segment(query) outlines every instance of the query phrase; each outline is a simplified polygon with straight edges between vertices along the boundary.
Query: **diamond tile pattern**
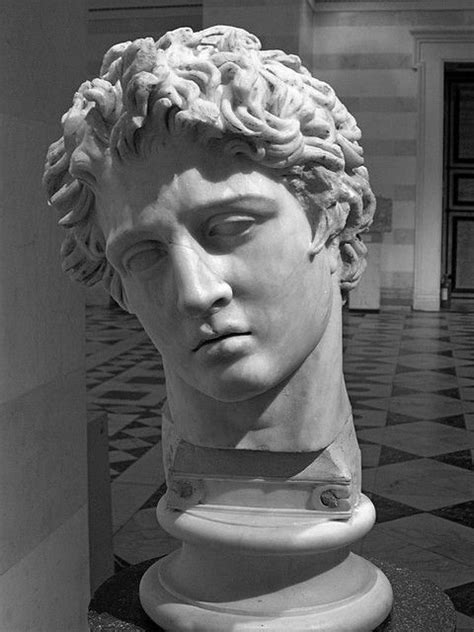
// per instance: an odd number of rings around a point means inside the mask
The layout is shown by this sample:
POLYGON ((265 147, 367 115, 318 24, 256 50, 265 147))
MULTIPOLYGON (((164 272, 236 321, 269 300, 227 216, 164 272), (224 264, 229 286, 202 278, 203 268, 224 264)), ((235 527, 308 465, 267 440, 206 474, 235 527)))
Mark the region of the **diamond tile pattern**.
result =
MULTIPOLYGON (((398 312, 344 313, 344 369, 362 454, 364 492, 372 499, 377 511, 377 525, 359 545, 359 550, 415 570, 441 586, 451 598, 458 612, 459 630, 474 630, 474 487, 472 470, 474 449, 474 314, 464 312, 398 312)), ((160 356, 146 337, 136 319, 117 308, 88 307, 87 333, 89 408, 108 413, 110 468, 113 502, 117 502, 114 538, 117 568, 172 550, 178 544, 156 525, 153 508, 166 489, 162 465, 157 456, 146 458, 146 454, 161 442, 161 411, 165 398, 164 376, 160 356)))

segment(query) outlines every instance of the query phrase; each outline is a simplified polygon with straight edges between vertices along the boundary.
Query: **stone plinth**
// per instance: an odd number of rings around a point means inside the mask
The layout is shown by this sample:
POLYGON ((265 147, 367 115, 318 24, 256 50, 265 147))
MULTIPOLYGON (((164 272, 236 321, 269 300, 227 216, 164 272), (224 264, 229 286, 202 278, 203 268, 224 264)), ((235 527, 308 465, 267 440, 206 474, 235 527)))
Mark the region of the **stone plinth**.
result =
POLYGON ((335 632, 350 628, 352 632, 372 630, 385 619, 391 607, 392 591, 386 578, 373 564, 350 552, 350 545, 364 536, 373 526, 375 512, 369 499, 363 497, 349 521, 315 517, 312 511, 200 505, 190 508, 183 512, 167 508, 166 495, 158 505, 158 521, 171 534, 184 542, 181 548, 156 563, 145 573, 140 586, 140 597, 146 613, 166 629, 206 632, 309 630, 335 632))
MULTIPOLYGON (((441 589, 431 582, 413 572, 379 560, 373 560, 377 567, 382 569, 392 585, 394 596, 393 608, 388 618, 375 631, 377 632, 453 632, 455 628, 455 613, 451 602, 441 589)), ((138 589, 141 578, 145 571, 157 561, 151 560, 131 567, 113 576, 98 589, 91 603, 91 610, 89 614, 90 628, 91 632, 160 632, 164 630, 149 619, 140 604, 138 589)))
POLYGON ((386 577, 371 563, 351 552, 351 546, 369 532, 375 521, 375 511, 370 499, 360 495, 358 478, 359 458, 356 446, 349 452, 354 433, 352 423, 347 422, 336 441, 326 450, 300 453, 230 450, 199 448, 172 436, 172 427, 165 413, 163 442, 166 458, 168 491, 158 504, 157 517, 160 524, 170 535, 183 542, 181 548, 156 563, 145 573, 140 586, 141 602, 148 615, 165 629, 201 632, 233 632, 237 630, 282 632, 289 629, 362 632, 373 629, 385 619, 391 609, 392 591, 386 577))

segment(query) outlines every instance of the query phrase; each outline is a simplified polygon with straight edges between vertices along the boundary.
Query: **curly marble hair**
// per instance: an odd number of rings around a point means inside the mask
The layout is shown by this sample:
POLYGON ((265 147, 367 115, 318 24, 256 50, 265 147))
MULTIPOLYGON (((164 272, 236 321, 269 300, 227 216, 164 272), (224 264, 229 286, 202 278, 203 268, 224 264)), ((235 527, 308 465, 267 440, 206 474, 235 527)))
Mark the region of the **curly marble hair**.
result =
POLYGON ((224 26, 216 26, 195 33, 189 28, 181 28, 167 33, 156 42, 151 37, 115 45, 105 54, 99 78, 84 82, 74 96, 72 108, 62 117, 63 136, 48 149, 44 179, 50 203, 59 212, 61 225, 69 230, 61 250, 64 271, 77 281, 91 286, 101 281, 118 303, 128 306, 120 278, 105 256, 105 240, 96 221, 94 185, 100 177, 100 166, 106 158, 122 163, 145 158, 155 149, 163 133, 189 133, 195 142, 218 143, 231 155, 243 155, 279 176, 304 207, 314 231, 338 240, 340 251, 340 281, 343 292, 350 290, 358 281, 365 267, 366 248, 358 235, 372 223, 375 203, 359 142, 361 134, 354 118, 341 103, 329 85, 312 77, 298 57, 278 50, 262 51, 258 38, 241 29, 224 26))

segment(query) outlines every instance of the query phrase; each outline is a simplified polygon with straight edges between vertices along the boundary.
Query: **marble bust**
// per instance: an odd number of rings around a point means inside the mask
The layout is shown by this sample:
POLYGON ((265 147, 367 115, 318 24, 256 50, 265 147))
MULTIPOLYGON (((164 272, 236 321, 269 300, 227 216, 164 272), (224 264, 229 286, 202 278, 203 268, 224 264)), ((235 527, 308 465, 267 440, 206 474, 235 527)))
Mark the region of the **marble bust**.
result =
POLYGON ((137 316, 163 358, 168 402, 164 420, 164 439, 169 488, 167 510, 183 510, 201 504, 311 510, 349 519, 360 502, 360 462, 342 370, 341 309, 345 294, 356 284, 364 269, 366 249, 359 235, 371 224, 375 207, 356 122, 327 83, 314 79, 298 58, 278 50, 263 51, 257 37, 237 28, 217 26, 196 33, 185 27, 168 33, 157 41, 147 38, 115 45, 105 55, 99 78, 83 83, 63 119, 63 137, 49 149, 44 180, 51 203, 57 210, 67 233, 62 249, 63 269, 74 279, 88 285, 102 282, 118 303, 137 316), (281 478, 282 495, 250 492, 242 501, 242 489, 275 484, 281 478), (293 492, 299 486, 307 491, 300 497, 293 492))

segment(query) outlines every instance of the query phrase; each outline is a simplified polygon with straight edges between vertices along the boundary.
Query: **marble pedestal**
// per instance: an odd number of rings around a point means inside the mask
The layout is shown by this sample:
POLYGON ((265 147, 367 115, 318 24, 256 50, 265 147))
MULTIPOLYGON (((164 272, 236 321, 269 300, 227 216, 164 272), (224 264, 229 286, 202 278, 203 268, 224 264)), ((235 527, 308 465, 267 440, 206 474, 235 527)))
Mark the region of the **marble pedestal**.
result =
POLYGON ((371 563, 351 552, 351 546, 369 532, 375 521, 375 511, 371 501, 359 492, 359 454, 352 423, 349 419, 336 439, 326 450, 314 452, 287 452, 224 450, 194 446, 173 435, 173 425, 164 423, 164 439, 168 490, 157 506, 157 518, 162 528, 183 544, 179 549, 156 563, 144 574, 140 587, 141 603, 148 616, 166 630, 202 632, 282 632, 288 630, 337 632, 341 630, 364 632, 373 630, 388 616, 392 603, 392 590, 386 577, 371 563))
POLYGON ((173 536, 183 541, 182 547, 150 567, 140 582, 140 598, 144 609, 151 618, 166 630, 205 632, 245 632, 267 630, 273 632, 288 630, 337 632, 343 630, 362 632, 373 630, 388 616, 392 602, 392 590, 384 574, 370 562, 350 552, 351 544, 363 537, 373 526, 375 514, 371 501, 364 496, 350 519, 340 520, 314 517, 311 512, 229 507, 196 506, 183 511, 168 509, 165 496, 159 503, 157 512, 160 524, 173 536))
MULTIPOLYGON (((384 572, 393 588, 394 598, 393 608, 384 622, 374 632, 455 632, 455 611, 448 597, 436 585, 413 572, 379 560, 373 560, 374 564, 384 572)), ((157 560, 150 560, 131 567, 118 573, 105 582, 96 592, 90 606, 89 618, 90 632, 164 632, 163 628, 154 623, 145 613, 140 603, 138 591, 140 581, 144 573, 157 560)))

